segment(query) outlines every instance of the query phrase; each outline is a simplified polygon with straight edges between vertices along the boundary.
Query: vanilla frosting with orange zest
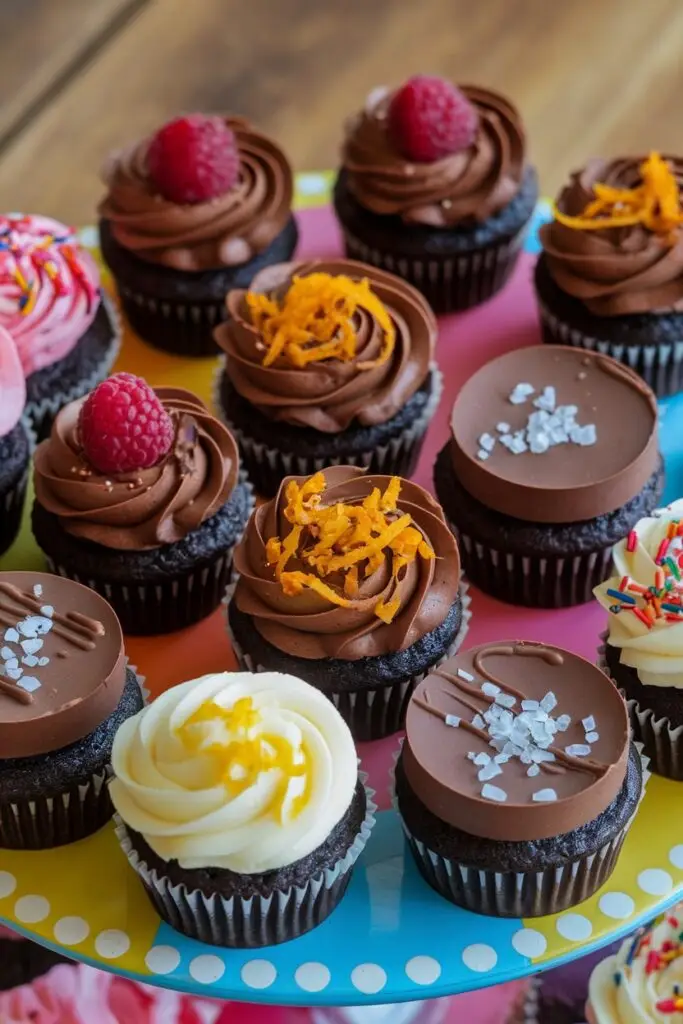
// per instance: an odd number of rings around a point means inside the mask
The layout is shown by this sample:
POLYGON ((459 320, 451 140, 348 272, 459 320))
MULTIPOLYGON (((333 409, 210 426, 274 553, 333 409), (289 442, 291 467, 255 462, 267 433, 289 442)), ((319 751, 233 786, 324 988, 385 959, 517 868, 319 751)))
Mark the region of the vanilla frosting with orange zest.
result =
POLYGON ((640 520, 629 536, 614 548, 615 576, 595 589, 595 596, 609 613, 609 644, 620 650, 620 663, 636 669, 641 682, 646 685, 683 688, 683 499, 679 499, 654 515, 640 520))
POLYGON ((120 727, 113 744, 112 761, 115 777, 110 787, 113 804, 127 826, 140 833, 157 855, 166 861, 176 860, 185 869, 217 867, 246 875, 279 869, 304 857, 322 845, 349 808, 357 785, 357 757, 350 731, 331 702, 318 691, 296 677, 278 673, 214 673, 172 688, 120 727))
POLYGON ((100 278, 94 259, 78 242, 72 229, 48 217, 31 215, 21 216, 0 215, 0 326, 5 328, 13 338, 26 376, 42 369, 67 356, 92 324, 100 303, 100 278))

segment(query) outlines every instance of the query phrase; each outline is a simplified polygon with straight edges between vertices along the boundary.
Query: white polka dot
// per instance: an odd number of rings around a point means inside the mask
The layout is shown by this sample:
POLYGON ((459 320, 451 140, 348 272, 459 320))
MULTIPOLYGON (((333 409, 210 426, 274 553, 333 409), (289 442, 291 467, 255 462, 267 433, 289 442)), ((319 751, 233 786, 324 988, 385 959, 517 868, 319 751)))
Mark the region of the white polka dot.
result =
POLYGON ((20 898, 16 901, 14 910, 16 918, 23 923, 30 924, 41 922, 47 918, 50 912, 50 906, 49 902, 45 897, 37 895, 27 895, 20 898))
POLYGON ((325 989, 329 983, 331 978, 330 972, 326 965, 316 962, 307 962, 299 966, 295 973, 295 980, 297 984, 302 990, 313 993, 319 992, 325 989))
POLYGON ((661 869, 653 868, 655 869, 644 869, 638 876, 638 885, 641 890, 650 895, 657 896, 663 896, 668 894, 671 890, 673 886, 673 881, 669 873, 661 869))
POLYGON ((326 186, 325 178, 321 175, 309 173, 310 174, 299 174, 297 177, 297 186, 298 190, 301 195, 317 195, 324 194, 326 186))
POLYGON ((547 946, 547 941, 544 935, 536 930, 528 928, 524 928, 517 931, 512 938, 512 945, 515 951, 520 955, 531 959, 539 957, 545 953, 547 946))
POLYGON ((583 915, 574 913, 568 913, 560 916, 556 923, 556 928, 559 934, 566 939, 573 942, 577 942, 584 941, 591 936, 593 928, 591 921, 583 915))
POLYGON ((635 902, 628 894, 621 892, 608 892, 601 896, 599 902, 599 908, 604 915, 612 919, 621 920, 629 918, 634 913, 635 907, 635 902))
POLYGON ((479 973, 484 973, 493 969, 496 965, 498 957, 496 952, 490 945, 477 943, 467 946, 462 953, 462 961, 470 970, 479 973))
POLYGON ((5 898, 11 895, 16 890, 17 884, 15 876, 8 872, 4 871, 0 871, 0 898, 5 898))
POLYGON ((677 845, 672 848, 669 853, 669 859, 672 865, 677 868, 683 869, 683 845, 677 845))
POLYGON ((442 969, 441 964, 434 957, 423 955, 419 955, 410 959, 405 966, 405 971, 408 978, 416 984, 421 985, 431 985, 435 983, 441 975, 442 969))
POLYGON ((104 959, 115 959, 125 954, 130 949, 130 939, 126 933, 117 929, 107 929, 98 934, 95 941, 95 947, 98 954, 104 959))
POLYGON ((277 971, 274 965, 270 961, 263 959, 255 959, 244 964, 241 970, 241 978, 244 984, 250 988, 257 989, 265 989, 271 986, 274 982, 277 976, 277 971))
POLYGON ((83 942, 88 936, 90 932, 90 927, 87 921, 80 917, 76 916, 69 916, 61 918, 57 921, 54 927, 54 937, 60 944, 68 946, 77 945, 83 942))
POLYGON ((170 946, 164 945, 160 945, 151 948, 146 955, 145 962, 148 968, 153 974, 160 975, 166 975, 171 973, 176 970, 180 963, 181 957, 179 951, 170 946))
POLYGON ((351 973, 351 981, 354 987, 359 991, 365 994, 370 995, 375 994, 382 990, 386 984, 387 978, 386 972, 379 965, 372 963, 364 963, 355 967, 351 973))
POLYGON ((225 965, 219 956, 209 954, 203 954, 194 958, 190 963, 189 968, 189 972, 193 979, 199 983, 208 985, 219 981, 225 972, 225 965))

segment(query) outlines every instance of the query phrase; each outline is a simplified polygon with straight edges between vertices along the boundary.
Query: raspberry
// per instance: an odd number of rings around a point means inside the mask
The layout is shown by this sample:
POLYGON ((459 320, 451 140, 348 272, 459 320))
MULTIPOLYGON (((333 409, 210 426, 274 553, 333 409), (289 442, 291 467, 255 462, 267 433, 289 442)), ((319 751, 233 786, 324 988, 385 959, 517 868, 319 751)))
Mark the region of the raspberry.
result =
POLYGON ((176 119, 163 126, 152 139, 147 156, 147 170, 153 184, 164 198, 179 204, 192 204, 204 202, 227 192, 235 185, 239 177, 240 157, 235 135, 221 117, 196 114, 176 119))
POLYGON ((174 426, 171 418, 152 389, 144 380, 129 373, 118 373, 98 385, 90 394, 81 408, 79 420, 80 441, 87 460, 99 473, 116 474, 145 469, 155 465, 170 449, 174 436, 174 426))
POLYGON ((388 109, 388 129, 394 144, 405 157, 416 162, 431 162, 465 149, 471 145, 475 137, 478 123, 478 115, 475 108, 461 91, 448 81, 439 77, 422 75, 411 78, 394 94, 388 109))

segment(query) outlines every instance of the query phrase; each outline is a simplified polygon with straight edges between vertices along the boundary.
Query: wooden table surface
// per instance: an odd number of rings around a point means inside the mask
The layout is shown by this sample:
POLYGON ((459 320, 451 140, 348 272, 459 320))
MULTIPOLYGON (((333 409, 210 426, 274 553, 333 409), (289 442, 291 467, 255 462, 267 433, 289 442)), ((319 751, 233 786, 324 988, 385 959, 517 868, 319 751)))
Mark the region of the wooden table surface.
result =
POLYGON ((335 166, 343 120, 375 85, 395 83, 418 71, 441 73, 460 81, 487 84, 508 93, 522 110, 545 193, 555 192, 568 172, 593 155, 683 149, 681 99, 683 89, 683 4, 680 0, 418 0, 173 0, 0 0, 0 209, 48 213, 73 224, 91 221, 100 190, 99 168, 109 149, 134 139, 181 110, 230 110, 244 114, 281 141, 298 170, 335 166))

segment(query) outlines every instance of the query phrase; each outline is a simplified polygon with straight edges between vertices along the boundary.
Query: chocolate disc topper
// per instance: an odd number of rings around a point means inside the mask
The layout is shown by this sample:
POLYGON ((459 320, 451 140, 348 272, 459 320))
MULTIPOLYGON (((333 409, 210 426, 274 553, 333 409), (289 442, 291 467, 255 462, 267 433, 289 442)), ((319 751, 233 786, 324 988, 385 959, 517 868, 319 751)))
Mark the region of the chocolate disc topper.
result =
POLYGON ((614 511, 638 494, 659 464, 656 399, 650 388, 633 371, 609 357, 562 346, 541 345, 515 350, 489 362, 468 380, 456 398, 451 421, 452 432, 451 455, 456 475, 468 492, 487 507, 511 517, 545 523, 578 522, 614 511))
POLYGON ((625 780, 630 738, 626 707, 616 688, 598 668, 581 657, 551 645, 518 641, 484 644, 449 659, 418 685, 408 708, 403 760, 407 780, 422 803, 443 821, 470 834, 499 841, 527 841, 561 835, 594 820, 617 796, 625 780))
POLYGON ((121 698, 125 684, 126 668, 121 627, 113 609, 95 592, 75 582, 55 575, 27 572, 0 572, 0 759, 34 756, 54 751, 77 741, 92 731, 114 711, 121 698))

